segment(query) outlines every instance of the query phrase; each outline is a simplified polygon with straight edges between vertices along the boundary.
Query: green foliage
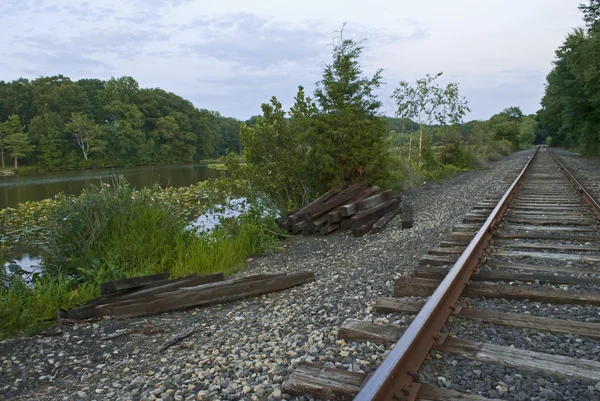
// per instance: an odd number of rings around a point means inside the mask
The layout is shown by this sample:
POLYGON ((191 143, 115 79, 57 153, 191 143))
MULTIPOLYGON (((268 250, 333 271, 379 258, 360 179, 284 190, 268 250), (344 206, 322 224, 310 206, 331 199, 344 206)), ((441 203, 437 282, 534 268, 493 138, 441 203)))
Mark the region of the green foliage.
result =
POLYGON ((29 285, 20 278, 15 276, 8 287, 0 289, 0 338, 22 333, 34 334, 41 329, 46 328, 56 317, 57 309, 61 308, 65 309, 73 307, 89 299, 99 295, 99 287, 88 284, 82 285, 72 278, 62 275, 50 277, 40 277, 34 281, 33 285, 29 285))
POLYGON ((547 77, 547 82, 545 94, 542 100, 542 109, 538 112, 539 126, 545 137, 551 137, 550 145, 557 146, 580 147, 583 154, 600 155, 600 72, 597 67, 600 63, 600 54, 597 50, 600 46, 600 4, 596 1, 590 1, 588 5, 581 4, 579 8, 583 13, 587 29, 577 28, 569 35, 555 53, 554 67, 547 77))
POLYGON ((14 277, 8 286, 0 289, 0 337, 43 328, 56 316, 56 308, 69 308, 97 295, 99 282, 166 271, 173 277, 194 273, 205 274, 216 272, 231 273, 242 268, 248 256, 275 251, 277 247, 277 228, 274 214, 253 195, 245 184, 231 180, 220 180, 205 182, 191 188, 164 189, 154 188, 137 191, 130 188, 124 180, 120 179, 100 188, 91 188, 78 197, 60 196, 55 199, 23 204, 17 209, 0 210, 0 256, 3 261, 19 250, 31 251, 42 256, 43 276, 36 278, 32 285, 14 277), (240 217, 222 219, 220 226, 209 232, 197 233, 186 226, 188 219, 246 193, 245 211, 240 217), (199 207, 199 198, 205 203, 199 207))
POLYGON ((401 81, 398 88, 394 92, 392 97, 395 101, 398 108, 396 114, 398 117, 416 120, 419 126, 419 159, 424 159, 423 134, 424 127, 435 123, 444 125, 448 122, 455 124, 460 123, 463 117, 469 109, 465 98, 459 95, 458 83, 449 83, 444 89, 435 82, 443 74, 441 72, 434 76, 427 74, 425 78, 418 79, 413 87, 406 81, 401 81))
POLYGON ((440 162, 446 165, 452 165, 460 169, 467 169, 473 167, 474 156, 468 149, 462 138, 458 127, 454 126, 442 127, 442 147, 440 153, 440 162))
POLYGON ((333 46, 331 63, 324 66, 322 78, 318 83, 314 95, 316 102, 306 95, 300 86, 293 106, 288 113, 284 111, 279 101, 273 96, 270 103, 262 105, 263 115, 252 119, 241 129, 240 140, 243 147, 242 159, 231 156, 227 158, 227 166, 233 177, 248 180, 254 188, 265 194, 280 208, 287 209, 301 206, 309 202, 328 188, 344 180, 362 180, 373 183, 384 181, 389 173, 389 152, 385 137, 386 123, 379 115, 380 102, 375 93, 382 84, 380 69, 371 77, 365 77, 360 62, 362 48, 357 42, 344 38, 342 30, 333 46))
MULTIPOLYGON (((11 82, 0 81, 0 156, 7 156, 5 124, 13 124, 8 118, 14 115, 19 121, 19 127, 24 127, 33 148, 28 152, 19 153, 27 165, 35 165, 45 170, 97 167, 142 165, 158 163, 181 163, 216 157, 229 151, 240 152, 238 137, 241 122, 235 119, 222 117, 219 113, 196 108, 189 102, 176 95, 157 89, 140 89, 138 83, 131 77, 112 78, 106 82, 96 79, 85 79, 74 82, 67 77, 60 75, 51 77, 41 77, 32 81, 21 79, 11 82)), ((14 138, 22 149, 22 138, 14 138)))
POLYGON ((14 168, 18 169, 18 159, 23 158, 30 154, 33 150, 29 137, 24 131, 24 127, 21 125, 19 117, 16 115, 11 115, 6 122, 2 123, 3 126, 0 129, 3 133, 2 136, 3 154, 5 149, 5 151, 10 158, 14 159, 14 168))
POLYGON ((103 152, 106 144, 101 138, 101 131, 98 125, 89 117, 80 113, 73 113, 70 119, 65 126, 67 132, 71 133, 82 152, 84 160, 88 160, 89 153, 96 153, 103 152))

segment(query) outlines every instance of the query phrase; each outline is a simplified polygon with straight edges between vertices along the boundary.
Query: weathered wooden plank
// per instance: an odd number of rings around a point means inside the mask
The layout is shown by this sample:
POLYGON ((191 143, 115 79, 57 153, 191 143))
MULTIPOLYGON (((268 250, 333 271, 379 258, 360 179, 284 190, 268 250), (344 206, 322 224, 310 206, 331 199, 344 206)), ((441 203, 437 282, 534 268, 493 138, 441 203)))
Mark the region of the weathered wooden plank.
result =
POLYGON ((422 384, 418 393, 417 400, 424 401, 502 401, 499 399, 491 399, 480 395, 468 393, 464 393, 449 389, 422 384))
POLYGON ((349 230, 351 227, 351 221, 349 217, 343 217, 340 223, 340 229, 343 230, 349 230))
POLYGON ((161 280, 168 279, 169 275, 168 273, 162 273, 158 274, 150 275, 145 276, 135 277, 125 279, 102 283, 100 285, 100 289, 101 295, 107 295, 115 292, 137 288, 141 287, 148 284, 161 280))
POLYGON ((170 291, 184 287, 196 286, 216 282, 224 281, 225 279, 223 273, 215 273, 213 274, 205 275, 201 276, 194 274, 174 279, 164 281, 159 285, 155 284, 144 287, 138 290, 124 295, 117 298, 119 301, 129 299, 170 291))
POLYGON ((594 381, 600 381, 600 362, 579 358, 566 357, 564 356, 531 351, 523 349, 476 342, 460 339, 453 337, 448 337, 442 345, 435 345, 434 348, 444 352, 447 352, 459 355, 469 359, 511 366, 524 369, 532 369, 545 372, 554 375, 561 375, 574 376, 594 381))
POLYGON ((405 202, 402 206, 401 219, 402 228, 404 229, 413 227, 414 221, 412 204, 408 203, 405 202))
POLYGON ((340 207, 340 214, 344 217, 348 217, 353 215, 363 210, 371 208, 392 198, 392 190, 387 190, 382 192, 365 197, 362 197, 354 202, 340 207))
POLYGON ((307 213, 317 205, 325 202, 329 200, 338 194, 349 186, 349 182, 345 181, 326 192, 318 198, 310 203, 304 207, 296 211, 290 216, 290 220, 288 224, 291 226, 301 221, 306 219, 307 213))
POLYGON ((431 255, 437 255, 441 256, 450 255, 459 255, 463 253, 461 252, 464 252, 465 247, 459 247, 453 246, 455 247, 436 247, 432 248, 427 252, 431 255))
POLYGON ((401 208, 402 207, 398 207, 392 211, 387 213, 374 223, 372 228, 370 232, 372 234, 380 233, 399 212, 400 214, 401 208))
POLYGON ((362 226, 371 221, 375 222, 378 219, 387 213, 397 208, 400 203, 399 199, 391 199, 368 209, 363 210, 351 217, 351 224, 352 228, 358 228, 362 226))
POLYGON ((316 205, 307 212, 305 213, 309 216, 309 220, 315 219, 323 215, 340 206, 345 204, 359 196, 364 192, 369 189, 362 184, 358 183, 350 186, 339 194, 326 201, 316 205))
POLYGON ((542 252, 514 251, 495 250, 493 255, 504 257, 527 257, 541 259, 547 259, 565 261, 577 261, 585 263, 588 262, 600 262, 600 255, 581 255, 573 254, 542 252))
POLYGON ((302 232, 309 222, 307 220, 303 220, 296 223, 292 226, 292 232, 294 233, 298 233, 302 232))
POLYGON ((480 229, 481 225, 482 224, 456 224, 452 229, 452 231, 457 232, 471 232, 475 233, 476 232, 480 229))
MULTIPOLYGON (((582 277, 581 276, 544 274, 536 273, 536 274, 505 271, 493 271, 481 270, 471 276, 471 281, 515 281, 532 282, 537 281, 542 284, 548 283, 553 284, 582 285, 600 285, 600 278, 582 277)), ((448 274, 449 268, 427 267, 419 267, 411 273, 417 278, 434 279, 442 279, 448 274)), ((564 273, 572 274, 570 271, 564 273)))
MULTIPOLYGON (((497 324, 511 327, 520 328, 532 329, 543 332, 547 332, 561 334, 570 334, 595 339, 600 339, 600 324, 545 317, 540 317, 527 314, 511 313, 494 311, 480 308, 475 308, 463 306, 455 317, 474 320, 478 320, 486 323, 497 324)), ((415 314, 420 311, 425 302, 421 301, 410 301, 399 298, 383 298, 376 301, 373 307, 376 312, 383 313, 394 313, 401 312, 415 314)))
POLYGON ((283 390, 288 394, 296 396, 301 396, 305 394, 310 394, 320 399, 335 401, 351 401, 360 389, 360 387, 366 377, 365 373, 357 372, 325 367, 321 365, 305 362, 301 362, 289 377, 283 385, 283 390))
POLYGON ((464 238, 462 239, 449 239, 440 241, 440 247, 447 247, 451 248, 456 247, 461 247, 466 248, 470 242, 470 238, 464 238))
POLYGON ((234 300, 249 296, 262 294, 285 289, 302 284, 314 281, 314 272, 301 272, 285 275, 280 274, 264 276, 264 275, 231 280, 180 289, 172 292, 157 294, 144 298, 140 302, 117 304, 101 305, 96 307, 96 315, 101 316, 111 315, 122 316, 138 316, 203 305, 234 300))
POLYGON ((337 338, 347 341, 368 341, 380 344, 393 344, 398 340, 403 331, 403 328, 362 321, 347 321, 339 328, 337 338))
POLYGON ((548 233, 550 234, 530 233, 511 233, 499 232, 495 234, 495 238, 502 239, 520 239, 543 240, 552 240, 557 241, 561 240, 572 241, 585 242, 600 241, 600 236, 578 235, 571 235, 548 233))
POLYGON ((340 223, 335 223, 333 224, 329 224, 321 228, 320 233, 322 235, 326 235, 330 233, 339 229, 341 225, 340 223))
POLYGON ((324 215, 320 217, 307 223, 307 224, 303 229, 302 231, 303 235, 309 235, 315 233, 328 224, 328 215, 324 215))
MULTIPOLYGON (((534 301, 562 304, 581 304, 600 305, 600 293, 587 292, 583 291, 567 291, 548 288, 532 288, 524 286, 478 283, 471 282, 467 284, 461 296, 472 297, 499 298, 514 299, 527 299, 534 301)), ((407 274, 401 276, 395 280, 394 296, 398 297, 409 296, 430 296, 438 286, 441 280, 415 278, 407 274)))
POLYGON ((589 219, 569 218, 554 218, 550 217, 546 218, 536 217, 528 217, 524 216, 520 217, 516 217, 509 214, 505 219, 506 222, 523 224, 540 225, 564 225, 587 226, 591 226, 597 223, 593 220, 589 219))
POLYGON ((519 225, 515 224, 505 223, 503 226, 504 231, 518 230, 527 231, 535 231, 556 232, 560 231, 573 232, 597 232, 597 228, 584 226, 571 227, 563 226, 551 226, 543 225, 545 226, 527 225, 519 225))
POLYGON ((372 219, 361 226, 352 228, 352 232, 354 237, 361 237, 365 235, 371 231, 374 224, 377 220, 377 219, 378 218, 374 217, 372 219))
POLYGON ((551 243, 538 243, 524 242, 502 241, 494 241, 494 247, 513 248, 537 249, 554 250, 567 251, 590 252, 596 252, 600 251, 600 246, 594 245, 570 245, 551 243))
POLYGON ((487 266, 494 269, 512 269, 530 271, 540 271, 561 274, 599 274, 600 270, 595 270, 592 268, 587 269, 569 266, 540 265, 511 262, 501 262, 487 259, 486 264, 487 266))
MULTIPOLYGON (((360 372, 352 372, 340 369, 327 367, 313 363, 301 362, 283 385, 284 392, 293 396, 299 396, 310 394, 318 399, 334 401, 350 401, 354 399, 363 383, 367 378, 367 374, 360 372)), ((423 401, 501 401, 497 399, 490 399, 475 394, 463 393, 448 389, 436 387, 421 383, 417 399, 423 401)))
POLYGON ((339 208, 327 214, 327 223, 329 224, 336 223, 340 222, 342 218, 341 211, 339 208))

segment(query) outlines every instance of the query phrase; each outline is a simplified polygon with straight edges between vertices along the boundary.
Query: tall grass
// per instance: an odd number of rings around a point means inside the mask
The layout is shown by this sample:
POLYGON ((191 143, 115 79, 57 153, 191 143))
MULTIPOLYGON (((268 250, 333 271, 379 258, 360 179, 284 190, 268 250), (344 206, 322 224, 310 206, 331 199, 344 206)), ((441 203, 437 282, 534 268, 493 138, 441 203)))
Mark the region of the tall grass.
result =
POLYGON ((30 333, 48 325, 55 316, 58 308, 67 309, 98 295, 98 283, 118 279, 167 271, 172 278, 194 273, 203 274, 218 272, 231 273, 243 268, 247 256, 276 250, 277 242, 274 233, 277 229, 273 216, 265 215, 262 207, 255 203, 243 216, 223 220, 220 226, 208 233, 198 234, 186 229, 186 221, 174 210, 167 205, 154 201, 151 195, 146 196, 132 190, 124 182, 85 191, 81 196, 69 199, 56 210, 49 220, 54 236, 42 253, 43 275, 28 285, 19 277, 13 277, 11 283, 0 290, 0 337, 22 333, 30 333))

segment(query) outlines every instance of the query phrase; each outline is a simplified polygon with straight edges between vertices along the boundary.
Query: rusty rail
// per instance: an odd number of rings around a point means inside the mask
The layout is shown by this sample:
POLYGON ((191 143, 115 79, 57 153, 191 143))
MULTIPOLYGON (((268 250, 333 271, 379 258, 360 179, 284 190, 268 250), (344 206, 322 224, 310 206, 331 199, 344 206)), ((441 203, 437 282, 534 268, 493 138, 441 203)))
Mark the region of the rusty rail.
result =
POLYGON ((591 207, 592 211, 596 217, 596 218, 600 223, 600 205, 597 201, 586 189, 573 175, 560 161, 549 148, 545 148, 549 154, 566 176, 569 180, 581 194, 587 204, 591 207))
POLYGON ((533 155, 498 203, 490 215, 445 277, 391 351, 374 373, 363 386, 353 401, 411 401, 416 400, 420 385, 418 381, 418 370, 429 353, 436 340, 440 335, 440 331, 455 308, 455 304, 491 240, 494 227, 503 217, 509 204, 514 196, 539 148, 538 146, 533 155))

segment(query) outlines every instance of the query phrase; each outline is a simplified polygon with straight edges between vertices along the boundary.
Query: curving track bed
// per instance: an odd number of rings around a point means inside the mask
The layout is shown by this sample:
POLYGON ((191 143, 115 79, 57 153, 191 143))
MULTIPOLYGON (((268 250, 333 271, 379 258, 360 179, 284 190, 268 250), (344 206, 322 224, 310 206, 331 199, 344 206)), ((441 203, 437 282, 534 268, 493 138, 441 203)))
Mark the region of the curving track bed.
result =
POLYGON ((371 307, 392 324, 357 321, 348 321, 338 330, 339 342, 368 341, 388 348, 388 356, 372 375, 303 363, 291 374, 284 387, 287 393, 301 395, 311 394, 321 399, 367 401, 420 400, 600 400, 600 208, 596 201, 545 147, 538 149, 501 199, 490 198, 479 203, 446 237, 439 246, 430 250, 413 272, 396 278, 393 298, 380 299, 371 307), (402 322, 412 322, 404 328, 402 322))

